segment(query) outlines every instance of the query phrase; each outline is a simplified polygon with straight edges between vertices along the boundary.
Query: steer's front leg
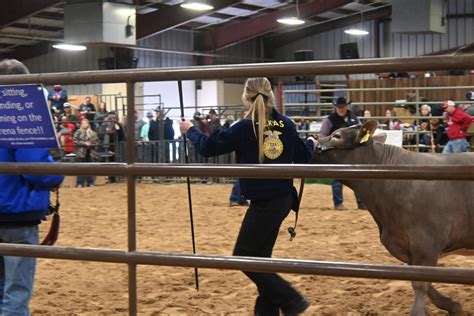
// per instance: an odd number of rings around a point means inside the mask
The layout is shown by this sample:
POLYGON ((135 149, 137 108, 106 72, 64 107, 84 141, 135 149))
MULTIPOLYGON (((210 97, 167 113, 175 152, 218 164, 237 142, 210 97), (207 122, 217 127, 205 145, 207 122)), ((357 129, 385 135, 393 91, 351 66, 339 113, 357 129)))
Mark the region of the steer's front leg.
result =
POLYGON ((428 282, 413 281, 412 284, 414 291, 414 301, 410 314, 412 316, 425 316, 426 314, 426 309, 425 309, 428 299, 428 295, 427 295, 429 287, 430 287, 430 283, 428 282))

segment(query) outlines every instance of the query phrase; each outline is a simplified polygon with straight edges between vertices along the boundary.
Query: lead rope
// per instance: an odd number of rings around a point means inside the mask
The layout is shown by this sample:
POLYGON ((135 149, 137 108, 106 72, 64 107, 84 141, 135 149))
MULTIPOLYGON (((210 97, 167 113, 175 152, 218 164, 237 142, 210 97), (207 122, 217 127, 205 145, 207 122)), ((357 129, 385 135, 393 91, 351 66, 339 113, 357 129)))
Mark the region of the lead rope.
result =
POLYGON ((298 219, 299 210, 301 203, 302 198, 304 189, 304 184, 305 180, 306 179, 302 178, 300 184, 299 192, 298 195, 298 199, 297 210, 295 210, 295 222, 293 227, 289 227, 288 230, 289 235, 290 233, 290 241, 292 241, 296 236, 296 230, 298 219))
POLYGON ((41 243, 41 245, 52 246, 53 246, 56 241, 57 241, 59 233, 60 222, 59 207, 60 209, 59 194, 59 188, 57 188, 56 191, 56 202, 54 205, 50 202, 48 215, 52 215, 50 230, 41 243))

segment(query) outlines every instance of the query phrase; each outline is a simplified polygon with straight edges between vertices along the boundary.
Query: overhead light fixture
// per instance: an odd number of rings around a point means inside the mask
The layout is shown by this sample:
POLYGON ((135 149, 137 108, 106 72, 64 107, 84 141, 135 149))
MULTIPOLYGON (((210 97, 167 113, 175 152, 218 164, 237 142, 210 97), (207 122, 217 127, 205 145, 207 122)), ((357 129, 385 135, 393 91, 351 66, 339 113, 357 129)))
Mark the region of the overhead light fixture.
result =
POLYGON ((283 24, 290 25, 292 26, 305 24, 305 22, 304 20, 300 18, 299 5, 299 0, 296 0, 296 16, 285 17, 277 19, 277 22, 283 24))
POLYGON ((363 11, 361 11, 361 19, 360 26, 362 27, 358 28, 354 27, 344 30, 344 33, 351 35, 359 36, 368 35, 369 33, 368 31, 363 28, 363 11))
POLYGON ((214 8, 208 1, 200 0, 189 0, 191 1, 186 1, 180 5, 182 7, 188 9, 199 11, 203 11, 210 10, 214 8))
POLYGON ((291 25, 301 25, 305 23, 305 21, 297 17, 285 17, 283 18, 277 19, 277 22, 282 24, 291 25))
POLYGON ((369 33, 368 31, 361 29, 355 28, 352 28, 344 30, 344 33, 351 35, 361 36, 364 35, 368 35, 369 33))
POLYGON ((64 43, 59 43, 61 44, 55 44, 51 46, 54 48, 63 50, 74 51, 82 51, 87 49, 87 47, 83 45, 68 44, 64 43))

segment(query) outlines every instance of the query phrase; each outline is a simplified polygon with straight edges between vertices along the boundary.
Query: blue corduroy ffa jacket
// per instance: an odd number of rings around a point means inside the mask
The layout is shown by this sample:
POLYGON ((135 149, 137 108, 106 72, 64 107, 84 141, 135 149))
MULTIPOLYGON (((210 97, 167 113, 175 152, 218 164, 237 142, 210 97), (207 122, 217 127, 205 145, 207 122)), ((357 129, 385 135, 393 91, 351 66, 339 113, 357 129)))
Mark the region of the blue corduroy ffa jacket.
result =
MULTIPOLYGON (((12 223, 13 224, 31 224, 40 223, 48 211, 51 188, 58 187, 62 182, 65 176, 27 175, 0 175, 0 224, 12 223)), ((0 149, 0 162, 48 162, 52 163, 53 161, 47 149, 0 149)))
MULTIPOLYGON (((235 151, 237 163, 246 164, 258 164, 258 142, 254 132, 252 120, 248 119, 243 119, 230 127, 207 136, 202 133, 195 127, 190 128, 187 135, 202 156, 206 157, 215 156, 235 151)), ((312 151, 314 145, 312 141, 303 142, 298 135, 294 124, 290 119, 285 116, 281 115, 274 109, 271 114, 271 118, 267 123, 267 130, 264 137, 265 141, 264 149, 265 155, 264 164, 309 163, 312 151)), ((251 200, 265 200, 291 193, 293 186, 293 179, 240 179, 242 193, 245 198, 251 200)), ((255 129, 258 134, 258 129, 256 125, 255 129)))

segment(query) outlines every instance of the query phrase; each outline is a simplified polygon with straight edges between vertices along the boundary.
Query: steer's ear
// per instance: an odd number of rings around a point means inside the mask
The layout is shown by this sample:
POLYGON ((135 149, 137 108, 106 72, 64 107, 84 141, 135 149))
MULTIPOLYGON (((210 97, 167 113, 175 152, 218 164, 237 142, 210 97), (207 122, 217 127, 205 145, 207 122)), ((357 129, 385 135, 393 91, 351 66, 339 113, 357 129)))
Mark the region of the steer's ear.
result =
POLYGON ((356 138, 356 142, 357 144, 361 144, 366 142, 370 140, 376 129, 378 125, 378 121, 370 120, 363 124, 358 133, 356 138))

